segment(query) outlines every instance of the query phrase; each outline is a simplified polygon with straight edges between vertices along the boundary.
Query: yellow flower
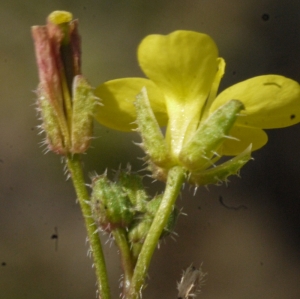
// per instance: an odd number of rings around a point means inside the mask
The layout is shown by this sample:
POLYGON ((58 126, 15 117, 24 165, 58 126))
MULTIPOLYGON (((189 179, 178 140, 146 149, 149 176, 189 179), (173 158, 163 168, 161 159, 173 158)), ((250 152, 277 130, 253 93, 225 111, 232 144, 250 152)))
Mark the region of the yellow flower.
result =
POLYGON ((200 125, 204 123, 222 106, 232 100, 237 100, 243 103, 244 108, 237 118, 229 133, 215 151, 220 155, 234 156, 240 154, 252 143, 252 151, 260 148, 267 143, 267 136, 263 129, 279 128, 294 125, 300 121, 300 88, 297 82, 279 75, 265 75, 252 78, 229 87, 217 96, 218 87, 225 70, 225 63, 223 59, 218 57, 218 50, 213 40, 207 35, 191 31, 176 31, 168 35, 149 35, 141 43, 138 48, 138 59, 140 66, 149 79, 139 78, 126 78, 109 81, 99 86, 95 92, 98 97, 102 99, 104 106, 98 108, 96 118, 101 124, 117 130, 130 131, 136 127, 136 110, 134 106, 137 94, 145 87, 148 95, 151 107, 160 126, 167 126, 165 140, 169 155, 173 164, 180 164, 180 154, 184 148, 193 137, 200 125))

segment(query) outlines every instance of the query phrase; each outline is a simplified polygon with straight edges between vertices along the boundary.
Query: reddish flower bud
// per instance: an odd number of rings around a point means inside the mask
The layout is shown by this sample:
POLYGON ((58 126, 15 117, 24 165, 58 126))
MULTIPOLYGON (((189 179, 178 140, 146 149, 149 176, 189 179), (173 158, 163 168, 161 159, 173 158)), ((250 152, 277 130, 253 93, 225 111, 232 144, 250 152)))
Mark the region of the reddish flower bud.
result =
POLYGON ((61 11, 56 11, 48 15, 46 26, 32 26, 32 34, 34 42, 39 75, 40 82, 38 88, 38 106, 42 117, 43 123, 42 127, 46 132, 46 139, 49 149, 59 154, 76 153, 80 153, 86 151, 91 135, 92 118, 95 100, 95 98, 91 96, 92 92, 90 87, 80 75, 81 80, 75 80, 76 76, 81 74, 80 66, 81 62, 81 57, 80 38, 78 32, 78 20, 72 20, 72 13, 61 11), (87 117, 87 120, 82 120, 85 125, 85 129, 78 132, 78 125, 74 124, 74 120, 82 118, 87 117), (84 103, 78 103, 79 100, 89 104, 89 111, 79 115, 78 106, 84 106, 84 103), (78 98, 79 86, 82 82, 87 99, 82 95, 78 98), (72 132, 74 126, 77 128, 76 133, 72 132), (74 105, 74 97, 76 97, 76 105, 74 105), (74 140, 74 134, 76 145, 72 144, 74 140), (79 142, 83 143, 82 147, 79 142), (76 91, 76 95, 72 94, 76 91))

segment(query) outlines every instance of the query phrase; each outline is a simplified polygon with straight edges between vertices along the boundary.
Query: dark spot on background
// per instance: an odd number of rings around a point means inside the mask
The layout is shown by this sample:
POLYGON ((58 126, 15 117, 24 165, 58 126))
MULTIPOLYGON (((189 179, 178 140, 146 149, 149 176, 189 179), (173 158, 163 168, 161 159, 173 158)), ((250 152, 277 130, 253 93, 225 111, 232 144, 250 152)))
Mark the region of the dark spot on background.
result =
POLYGON ((51 239, 58 239, 58 235, 57 234, 53 234, 51 237, 51 239))
POLYGON ((2 262, 1 264, 2 266, 6 266, 6 262, 2 262))
POLYGON ((270 18, 269 14, 265 13, 264 13, 261 18, 262 18, 263 21, 268 21, 270 18))
POLYGON ((59 237, 58 232, 58 228, 56 227, 54 228, 55 232, 55 233, 51 235, 51 239, 55 240, 55 251, 59 250, 58 249, 58 239, 59 237))
POLYGON ((291 120, 295 118, 296 117, 293 113, 290 117, 291 120))

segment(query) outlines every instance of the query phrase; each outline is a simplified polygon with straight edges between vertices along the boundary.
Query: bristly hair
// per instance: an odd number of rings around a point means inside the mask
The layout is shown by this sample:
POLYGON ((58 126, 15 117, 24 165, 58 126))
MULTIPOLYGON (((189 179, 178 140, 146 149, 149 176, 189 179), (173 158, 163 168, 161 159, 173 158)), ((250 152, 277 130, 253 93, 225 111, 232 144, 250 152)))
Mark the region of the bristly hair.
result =
POLYGON ((177 287, 178 291, 178 295, 177 298, 180 299, 184 299, 195 298, 200 292, 200 290, 204 282, 204 278, 207 274, 202 271, 201 266, 198 268, 194 267, 192 263, 183 273, 181 280, 178 284, 177 287))

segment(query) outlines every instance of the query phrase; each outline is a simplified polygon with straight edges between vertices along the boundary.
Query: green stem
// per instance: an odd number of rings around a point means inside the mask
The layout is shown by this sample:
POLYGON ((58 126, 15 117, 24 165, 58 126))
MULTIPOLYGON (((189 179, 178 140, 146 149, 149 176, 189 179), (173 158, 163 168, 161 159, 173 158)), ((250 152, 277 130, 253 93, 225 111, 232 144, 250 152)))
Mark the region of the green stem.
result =
POLYGON ((144 243, 136 264, 127 299, 136 299, 140 298, 141 291, 143 287, 146 275, 148 271, 149 266, 152 256, 157 245, 162 232, 167 222, 169 216, 172 210, 181 188, 183 181, 184 183, 185 174, 184 170, 180 166, 175 166, 169 170, 168 177, 164 194, 162 201, 151 226, 144 243))
POLYGON ((91 250, 92 252, 94 263, 97 280, 99 289, 99 298, 104 299, 110 299, 110 292, 105 261, 99 236, 96 232, 98 228, 97 227, 93 218, 92 219, 91 207, 89 203, 90 198, 85 185, 85 182, 82 170, 82 167, 79 155, 69 155, 67 158, 67 163, 78 199, 85 222, 86 227, 91 250))
POLYGON ((133 273, 134 265, 128 242, 125 230, 122 228, 117 228, 112 231, 113 236, 116 243, 120 251, 123 269, 124 271, 123 291, 123 295, 126 295, 129 289, 133 273))

